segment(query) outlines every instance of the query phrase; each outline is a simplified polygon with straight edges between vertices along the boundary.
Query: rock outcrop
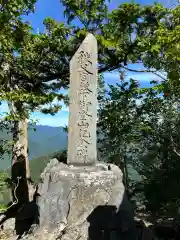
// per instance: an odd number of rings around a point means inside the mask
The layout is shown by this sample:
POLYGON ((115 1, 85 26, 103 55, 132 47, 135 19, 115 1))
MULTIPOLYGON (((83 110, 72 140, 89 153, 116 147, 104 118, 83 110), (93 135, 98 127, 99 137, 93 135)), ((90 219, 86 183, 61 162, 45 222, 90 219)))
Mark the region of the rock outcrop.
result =
POLYGON ((110 164, 109 166, 103 163, 98 163, 94 166, 82 167, 68 166, 59 162, 54 167, 46 169, 42 175, 42 183, 39 188, 40 197, 38 201, 40 208, 40 229, 34 234, 34 238, 42 237, 42 231, 43 233, 43 238, 38 239, 51 239, 74 240, 78 239, 83 240, 89 239, 93 240, 102 239, 103 231, 105 235, 109 234, 113 235, 116 230, 119 229, 120 233, 118 233, 127 237, 123 239, 134 239, 134 231, 133 210, 131 205, 127 199, 122 182, 122 172, 117 166, 110 164))
POLYGON ((111 164, 107 165, 104 163, 97 163, 96 166, 89 166, 85 167, 81 166, 68 166, 64 164, 55 162, 57 163, 45 169, 41 176, 42 178, 42 182, 39 186, 39 191, 40 197, 38 198, 39 212, 39 228, 35 231, 22 239, 53 240, 57 239, 66 240, 89 240, 114 239, 135 240, 135 230, 133 210, 131 205, 126 196, 122 180, 122 171, 116 166, 111 164))

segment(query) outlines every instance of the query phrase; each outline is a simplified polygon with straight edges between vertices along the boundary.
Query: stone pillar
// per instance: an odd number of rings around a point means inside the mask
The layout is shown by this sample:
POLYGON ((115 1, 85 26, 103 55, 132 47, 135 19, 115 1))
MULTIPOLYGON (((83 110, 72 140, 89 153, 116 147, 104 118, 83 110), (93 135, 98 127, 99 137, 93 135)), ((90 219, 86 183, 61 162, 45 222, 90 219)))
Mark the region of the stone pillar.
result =
POLYGON ((91 165, 95 164, 97 156, 96 143, 97 140, 96 135, 97 109, 97 43, 96 39, 92 34, 88 34, 73 57, 70 63, 70 91, 69 95, 70 99, 69 114, 69 124, 68 147, 68 156, 67 160, 68 164, 73 165, 91 165))

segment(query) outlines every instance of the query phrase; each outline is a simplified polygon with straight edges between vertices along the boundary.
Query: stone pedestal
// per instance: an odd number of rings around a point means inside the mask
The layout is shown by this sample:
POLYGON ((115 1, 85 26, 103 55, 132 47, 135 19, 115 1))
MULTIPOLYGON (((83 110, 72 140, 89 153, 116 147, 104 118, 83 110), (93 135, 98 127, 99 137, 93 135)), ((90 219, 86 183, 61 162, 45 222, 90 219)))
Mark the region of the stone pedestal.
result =
POLYGON ((122 172, 117 166, 109 164, 109 168, 105 163, 98 163, 94 166, 90 167, 80 167, 68 166, 60 163, 50 169, 47 167, 42 175, 43 182, 40 186, 39 192, 41 196, 38 201, 40 209, 40 229, 27 239, 39 239, 48 240, 52 239, 71 240, 83 240, 118 239, 135 239, 134 231, 133 210, 131 205, 127 199, 122 182, 122 172))
MULTIPOLYGON (((132 207, 126 196, 122 182, 122 171, 116 166, 111 164, 107 165, 103 163, 98 163, 94 166, 84 167, 80 167, 68 166, 59 162, 53 158, 47 166, 41 176, 42 178, 42 182, 39 186, 39 192, 41 196, 38 198, 39 214, 39 227, 33 225, 31 229, 35 231, 23 237, 20 239, 37 240, 54 240, 58 239, 65 240, 136 240, 135 231, 134 216, 132 207)), ((14 229, 14 223, 9 227, 8 222, 5 227, 7 232, 8 229, 14 229)), ((15 240, 18 236, 12 236, 12 232, 7 240, 15 240)))

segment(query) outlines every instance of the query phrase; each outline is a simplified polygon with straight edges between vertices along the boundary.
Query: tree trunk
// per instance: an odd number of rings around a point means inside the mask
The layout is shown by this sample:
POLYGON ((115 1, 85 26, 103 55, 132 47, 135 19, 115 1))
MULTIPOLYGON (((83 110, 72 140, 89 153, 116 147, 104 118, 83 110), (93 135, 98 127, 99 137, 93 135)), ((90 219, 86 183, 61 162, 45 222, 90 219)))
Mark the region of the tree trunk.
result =
POLYGON ((126 156, 124 156, 124 176, 125 174, 124 178, 124 182, 125 186, 128 196, 129 196, 129 178, 128 174, 127 161, 126 156))
MULTIPOLYGON (((27 124, 27 120, 25 116, 22 119, 18 120, 15 119, 12 124, 13 124, 12 132, 13 138, 12 156, 11 175, 12 180, 13 184, 12 189, 12 195, 13 201, 17 202, 17 200, 20 205, 24 203, 29 201, 28 181, 30 178, 30 171, 28 155, 27 124)), ((10 111, 13 116, 15 116, 18 114, 22 114, 23 117, 23 108, 22 104, 18 103, 11 103, 9 104, 10 108, 10 111)))
POLYGON ((30 179, 30 168, 28 156, 28 137, 27 130, 28 126, 27 123, 27 119, 23 119, 15 123, 14 125, 13 136, 13 141, 14 141, 12 157, 12 165, 17 162, 17 160, 18 156, 23 155, 23 156, 25 160, 26 178, 29 179, 30 179))

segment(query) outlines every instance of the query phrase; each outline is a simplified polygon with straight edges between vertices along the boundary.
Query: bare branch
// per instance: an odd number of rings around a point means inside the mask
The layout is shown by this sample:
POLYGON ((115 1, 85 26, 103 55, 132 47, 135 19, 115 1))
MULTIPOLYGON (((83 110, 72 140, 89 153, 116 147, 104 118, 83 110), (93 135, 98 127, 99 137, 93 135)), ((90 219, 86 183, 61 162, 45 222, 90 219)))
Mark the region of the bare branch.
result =
POLYGON ((173 150, 173 151, 176 155, 180 157, 180 151, 179 153, 176 149, 176 146, 174 145, 176 145, 174 141, 172 136, 170 137, 172 144, 171 143, 173 150))
POLYGON ((180 153, 178 152, 177 151, 174 147, 173 149, 173 152, 178 156, 180 157, 180 153))
POLYGON ((120 66, 126 70, 133 72, 140 73, 150 73, 154 74, 164 80, 168 80, 162 76, 155 71, 151 70, 146 70, 148 69, 144 70, 136 70, 128 68, 124 66, 120 66))

